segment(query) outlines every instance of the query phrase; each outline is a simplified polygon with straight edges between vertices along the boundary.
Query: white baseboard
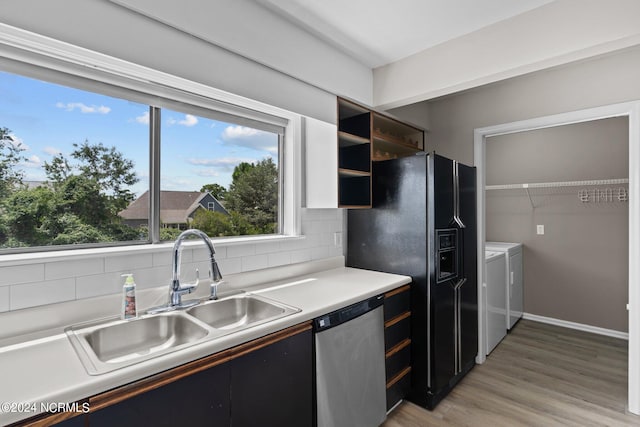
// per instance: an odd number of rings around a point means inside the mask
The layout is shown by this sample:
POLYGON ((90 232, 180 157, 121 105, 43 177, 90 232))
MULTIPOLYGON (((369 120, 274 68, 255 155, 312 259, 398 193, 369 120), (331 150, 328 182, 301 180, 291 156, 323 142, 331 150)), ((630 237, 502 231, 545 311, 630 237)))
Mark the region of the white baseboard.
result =
POLYGON ((527 313, 523 313, 523 319, 530 320, 562 327, 584 331, 588 332, 612 337, 626 340, 630 339, 628 333, 604 328, 568 321, 527 313))

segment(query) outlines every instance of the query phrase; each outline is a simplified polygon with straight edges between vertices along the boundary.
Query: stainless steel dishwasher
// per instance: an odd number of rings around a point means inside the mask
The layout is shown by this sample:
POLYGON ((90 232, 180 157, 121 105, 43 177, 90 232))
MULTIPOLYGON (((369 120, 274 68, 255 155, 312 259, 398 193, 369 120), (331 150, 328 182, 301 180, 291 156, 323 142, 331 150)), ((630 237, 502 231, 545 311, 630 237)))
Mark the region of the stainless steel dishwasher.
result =
POLYGON ((383 299, 381 294, 318 318, 314 320, 316 363, 317 427, 378 427, 386 418, 386 396, 383 299))

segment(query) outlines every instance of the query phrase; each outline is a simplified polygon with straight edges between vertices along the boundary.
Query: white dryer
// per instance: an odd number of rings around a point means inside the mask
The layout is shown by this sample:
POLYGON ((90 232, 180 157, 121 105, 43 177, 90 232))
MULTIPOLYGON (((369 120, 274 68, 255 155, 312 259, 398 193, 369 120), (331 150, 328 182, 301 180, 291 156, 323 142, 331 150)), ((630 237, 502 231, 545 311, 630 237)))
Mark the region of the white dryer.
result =
POLYGON ((522 243, 495 242, 486 242, 485 251, 504 252, 506 255, 506 264, 505 273, 506 279, 507 325, 509 331, 522 316, 524 308, 523 269, 523 247, 522 243))
POLYGON ((507 319, 506 310, 506 295, 505 290, 506 286, 505 275, 506 257, 504 252, 499 252, 485 251, 486 268, 485 269, 484 291, 486 335, 485 337, 486 351, 487 356, 493 350, 506 335, 507 331, 506 324, 507 319))

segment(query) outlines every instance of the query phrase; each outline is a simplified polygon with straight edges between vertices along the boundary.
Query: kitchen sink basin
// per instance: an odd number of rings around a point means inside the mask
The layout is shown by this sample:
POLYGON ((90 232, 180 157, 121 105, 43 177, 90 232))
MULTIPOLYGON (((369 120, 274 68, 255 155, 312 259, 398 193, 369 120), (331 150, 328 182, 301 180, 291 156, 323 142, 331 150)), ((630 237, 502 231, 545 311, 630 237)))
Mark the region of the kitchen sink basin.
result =
POLYGON ((87 371, 91 376, 105 373, 210 340, 296 313, 300 310, 263 297, 251 294, 241 294, 218 300, 207 300, 185 311, 179 310, 146 315, 130 320, 114 318, 74 325, 65 329, 66 334, 87 371))
POLYGON ((99 374, 161 355, 203 341, 211 331, 180 312, 168 313, 142 317, 131 320, 116 320, 90 323, 68 328, 66 332, 80 357, 90 374, 99 374))
POLYGON ((187 310, 187 313, 218 330, 238 330, 253 326, 277 319, 295 313, 299 310, 269 299, 255 295, 249 294, 243 294, 216 301, 210 301, 187 310))

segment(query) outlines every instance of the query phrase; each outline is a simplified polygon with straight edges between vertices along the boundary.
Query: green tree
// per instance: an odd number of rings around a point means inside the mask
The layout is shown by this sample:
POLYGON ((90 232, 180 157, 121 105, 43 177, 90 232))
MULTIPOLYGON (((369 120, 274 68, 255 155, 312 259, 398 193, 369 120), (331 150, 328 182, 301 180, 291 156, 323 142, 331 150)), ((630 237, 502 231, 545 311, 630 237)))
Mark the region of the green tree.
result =
POLYGON ((133 162, 127 159, 113 147, 108 148, 101 144, 91 145, 86 141, 82 145, 74 144, 75 149, 68 158, 60 154, 43 166, 51 184, 30 189, 25 187, 16 189, 2 200, 0 227, 0 244, 6 247, 108 242, 140 239, 140 231, 123 224, 117 214, 135 197, 127 187, 138 181, 133 170, 133 162))
POLYGON ((42 227, 45 220, 50 219, 56 215, 56 211, 59 201, 55 192, 49 188, 43 186, 30 189, 24 188, 13 192, 9 197, 4 200, 4 222, 9 235, 12 243, 7 243, 8 246, 27 246, 47 244, 51 234, 47 229, 42 227))
POLYGON ((232 184, 235 184, 241 176, 255 167, 254 163, 242 162, 235 167, 233 172, 232 175, 232 184))
POLYGON ((233 181, 230 185, 225 206, 228 210, 236 212, 241 215, 255 228, 258 233, 273 233, 277 231, 278 180, 278 171, 277 167, 271 158, 265 158, 254 165, 243 163, 239 164, 233 172, 233 181))
POLYGON ((195 214, 190 227, 202 230, 211 237, 232 236, 258 234, 259 232, 242 215, 236 212, 231 212, 229 216, 220 212, 211 211, 200 209, 195 214))
POLYGON ((73 144, 75 150, 69 155, 76 161, 72 164, 64 155, 59 154, 53 158, 51 162, 45 162, 44 168, 50 181, 56 186, 62 186, 70 177, 80 175, 93 182, 101 195, 109 213, 114 216, 126 207, 136 197, 128 188, 139 181, 134 170, 134 162, 125 158, 121 152, 117 151, 115 147, 106 147, 102 143, 92 144, 85 140, 82 144, 73 144))
POLYGON ((7 196, 23 181, 23 172, 17 168, 20 162, 26 160, 23 154, 24 148, 17 144, 11 135, 11 131, 5 127, 0 127, 0 199, 7 196))
POLYGON ((221 185, 216 183, 208 184, 201 187, 200 192, 208 192, 215 197, 219 201, 225 200, 227 193, 227 189, 221 185))

